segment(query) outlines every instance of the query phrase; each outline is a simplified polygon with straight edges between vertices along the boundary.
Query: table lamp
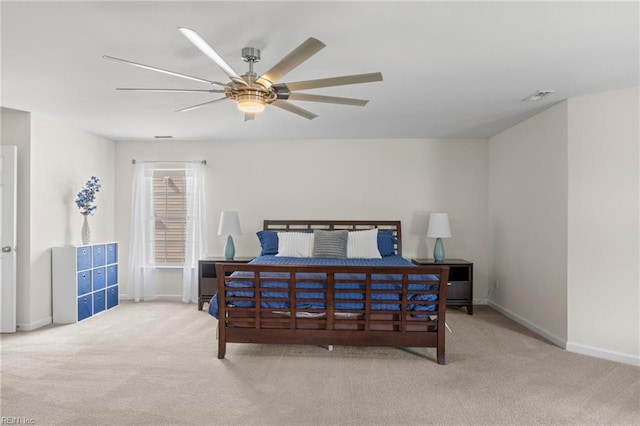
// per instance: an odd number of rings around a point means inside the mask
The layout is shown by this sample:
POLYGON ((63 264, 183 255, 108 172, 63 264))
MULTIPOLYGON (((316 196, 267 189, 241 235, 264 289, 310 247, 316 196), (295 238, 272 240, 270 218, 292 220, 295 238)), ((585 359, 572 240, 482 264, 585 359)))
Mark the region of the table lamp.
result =
POLYGON ((437 262, 443 262, 445 258, 445 253, 444 246, 441 239, 444 238, 450 238, 452 237, 447 213, 431 213, 428 228, 427 237, 432 238, 437 238, 434 247, 434 260, 437 262))
POLYGON ((235 246, 233 240, 232 235, 239 235, 241 232, 240 228, 238 212, 234 211, 222 211, 219 224, 218 235, 228 235, 225 247, 225 260, 233 260, 235 253, 235 246))

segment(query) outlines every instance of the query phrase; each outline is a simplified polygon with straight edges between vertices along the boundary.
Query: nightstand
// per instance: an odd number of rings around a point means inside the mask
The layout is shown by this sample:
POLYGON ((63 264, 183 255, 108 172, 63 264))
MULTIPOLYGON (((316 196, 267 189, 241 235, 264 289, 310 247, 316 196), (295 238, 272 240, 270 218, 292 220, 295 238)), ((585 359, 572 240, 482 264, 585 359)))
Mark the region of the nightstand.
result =
POLYGON ((208 303, 213 296, 217 291, 216 262, 232 263, 238 263, 245 264, 250 262, 255 257, 235 257, 234 259, 228 260, 223 257, 208 257, 199 260, 198 302, 198 310, 202 310, 204 302, 208 303))
POLYGON ((449 266, 449 272, 447 294, 447 306, 465 306, 469 315, 473 315, 473 263, 462 259, 446 259, 442 262, 435 262, 434 259, 412 259, 412 263, 422 266, 449 266))

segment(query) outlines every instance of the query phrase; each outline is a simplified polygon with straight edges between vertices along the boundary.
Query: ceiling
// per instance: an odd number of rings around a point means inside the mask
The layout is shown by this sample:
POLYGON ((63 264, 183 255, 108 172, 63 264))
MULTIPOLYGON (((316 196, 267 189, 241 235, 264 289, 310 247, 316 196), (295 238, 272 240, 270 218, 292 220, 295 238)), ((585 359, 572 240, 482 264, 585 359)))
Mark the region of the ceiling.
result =
POLYGON ((68 124, 116 140, 137 140, 169 135, 182 140, 349 138, 487 138, 558 102, 577 96, 640 85, 640 14, 638 1, 612 2, 491 2, 377 1, 307 2, 236 1, 158 2, 19 2, 1 1, 1 106, 46 115, 68 124), (239 54, 246 45, 262 49, 262 60, 254 67, 260 75, 310 36, 325 42, 326 47, 280 80, 287 82, 381 71, 385 81, 312 90, 307 93, 368 99, 369 105, 360 107, 291 101, 320 116, 311 121, 272 106, 248 123, 229 99, 187 113, 174 111, 222 96, 208 93, 160 93, 115 91, 116 87, 211 89, 212 86, 103 59, 107 55, 216 81, 229 81, 224 72, 198 50, 176 28, 193 28, 241 75, 249 69, 239 54), (537 102, 520 101, 535 91, 550 89, 556 92, 537 102))

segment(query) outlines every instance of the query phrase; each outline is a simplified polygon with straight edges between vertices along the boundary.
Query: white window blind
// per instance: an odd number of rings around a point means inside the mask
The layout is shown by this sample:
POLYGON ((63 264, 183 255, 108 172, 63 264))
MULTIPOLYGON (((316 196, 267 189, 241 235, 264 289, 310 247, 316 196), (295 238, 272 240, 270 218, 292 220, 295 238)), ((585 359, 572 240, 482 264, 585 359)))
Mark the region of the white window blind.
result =
POLYGON ((154 226, 154 259, 156 264, 160 266, 166 266, 183 265, 185 260, 185 249, 187 214, 186 178, 184 170, 155 169, 153 174, 154 226))

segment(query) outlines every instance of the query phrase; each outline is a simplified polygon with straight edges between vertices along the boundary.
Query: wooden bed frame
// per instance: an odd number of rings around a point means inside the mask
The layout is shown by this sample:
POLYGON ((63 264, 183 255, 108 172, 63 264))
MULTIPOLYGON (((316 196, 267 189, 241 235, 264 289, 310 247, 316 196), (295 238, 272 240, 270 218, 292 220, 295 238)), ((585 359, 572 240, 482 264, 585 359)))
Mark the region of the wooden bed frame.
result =
MULTIPOLYGON (((304 344, 319 345, 353 345, 407 347, 436 347, 438 364, 445 364, 445 316, 448 267, 412 267, 316 266, 284 265, 254 265, 253 264, 216 263, 219 314, 218 329, 218 358, 223 359, 226 351, 226 343, 304 344), (288 293, 289 310, 285 312, 261 307, 261 292, 256 290, 250 298, 234 298, 226 296, 227 284, 235 278, 228 276, 234 271, 252 271, 254 288, 264 289, 259 284, 269 280, 259 276, 261 272, 272 272, 285 273, 288 278, 279 278, 274 280, 289 282, 289 289, 280 290, 288 293), (305 309, 303 313, 296 310, 297 302, 306 301, 295 291, 288 291, 304 279, 296 278, 296 273, 323 273, 324 290, 312 290, 324 295, 325 309, 305 309), (341 292, 362 293, 363 309, 343 312, 334 307, 335 295, 341 292), (437 286, 437 290, 426 291, 408 290, 409 277, 416 274, 436 274, 440 280, 428 282, 437 286), (365 290, 342 290, 334 288, 335 283, 340 281, 336 274, 353 273, 361 274, 365 290), (393 295, 400 298, 401 310, 385 311, 371 309, 372 305, 382 302, 371 298, 372 293, 393 295), (375 274, 392 274, 401 278, 392 283, 401 285, 402 290, 371 290, 371 284, 376 282, 375 274), (415 294, 437 293, 438 301, 407 301, 408 292, 415 294), (408 304, 437 304, 436 310, 416 315, 415 311, 408 310, 408 304), (253 308, 227 307, 227 300, 251 300, 253 308)), ((392 231, 397 240, 396 253, 401 256, 401 221, 334 221, 264 220, 264 229, 282 232, 322 229, 327 230, 361 230, 375 228, 392 231)), ((350 284, 356 280, 349 279, 350 284)))

